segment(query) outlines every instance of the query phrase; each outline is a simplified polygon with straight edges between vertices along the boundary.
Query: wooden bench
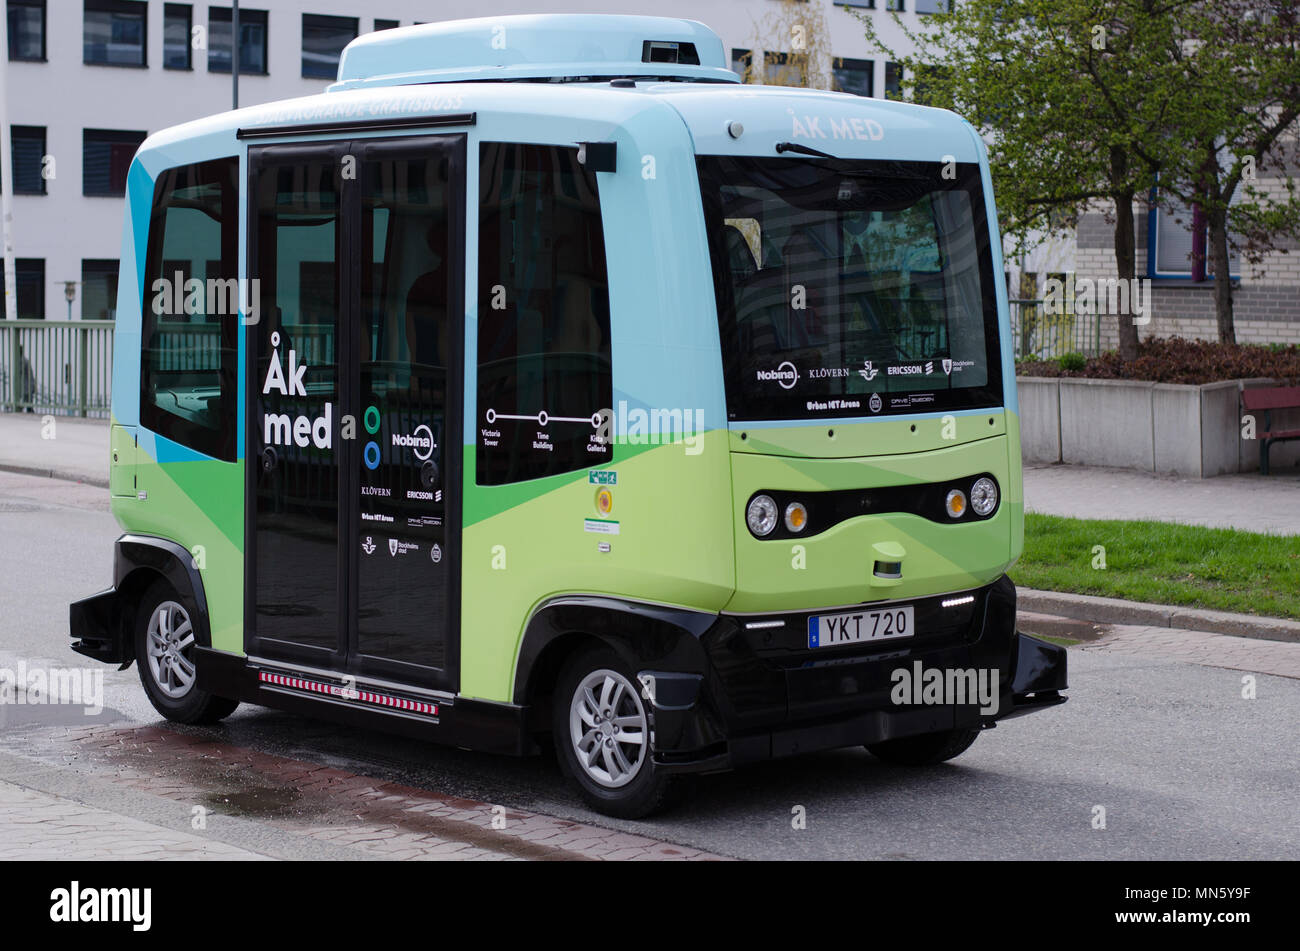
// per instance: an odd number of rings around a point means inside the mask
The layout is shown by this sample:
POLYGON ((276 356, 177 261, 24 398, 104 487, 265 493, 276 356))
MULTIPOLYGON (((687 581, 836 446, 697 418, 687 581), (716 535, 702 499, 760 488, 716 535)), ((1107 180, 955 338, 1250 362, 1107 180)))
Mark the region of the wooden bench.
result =
POLYGON ((1300 409, 1300 387, 1263 387, 1245 389, 1241 391, 1242 404, 1246 411, 1253 413, 1263 412, 1263 428, 1255 433, 1260 446, 1260 472, 1264 475, 1269 474, 1269 448, 1273 443, 1291 440, 1300 439, 1300 429, 1286 429, 1274 431, 1271 428, 1271 411, 1282 409, 1300 409))

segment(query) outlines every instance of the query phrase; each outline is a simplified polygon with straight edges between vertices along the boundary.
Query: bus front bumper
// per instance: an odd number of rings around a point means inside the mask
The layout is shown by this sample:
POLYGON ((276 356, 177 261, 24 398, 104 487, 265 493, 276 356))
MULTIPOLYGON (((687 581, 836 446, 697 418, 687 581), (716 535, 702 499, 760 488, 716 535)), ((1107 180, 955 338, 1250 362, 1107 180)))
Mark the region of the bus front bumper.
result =
MULTIPOLYGON (((644 671, 639 675, 646 695, 653 696, 655 765, 666 772, 705 772, 729 769, 750 762, 955 729, 993 728, 998 722, 1066 702, 1067 662, 1066 649, 1015 630, 1015 589, 1005 577, 979 591, 967 627, 936 641, 864 654, 825 658, 781 651, 765 656, 754 648, 756 640, 735 627, 705 636, 711 669, 701 675, 644 671), (952 686, 972 689, 954 697, 952 686)), ((795 625, 805 622, 806 615, 794 617, 795 625)))

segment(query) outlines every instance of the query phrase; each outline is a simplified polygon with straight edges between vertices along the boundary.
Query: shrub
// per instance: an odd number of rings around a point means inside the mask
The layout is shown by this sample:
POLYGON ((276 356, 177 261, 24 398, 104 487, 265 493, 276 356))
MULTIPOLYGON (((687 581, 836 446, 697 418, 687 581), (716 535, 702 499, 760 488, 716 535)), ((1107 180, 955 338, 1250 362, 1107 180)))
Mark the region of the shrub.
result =
POLYGON ((1017 365, 1017 375, 1048 377, 1078 377, 1104 379, 1127 379, 1165 383, 1198 384, 1245 378, 1271 378, 1290 385, 1300 381, 1300 348, 1295 345, 1269 345, 1229 344, 1173 337, 1169 338, 1150 338, 1139 343, 1137 360, 1125 364, 1114 350, 1085 360, 1078 354, 1067 354, 1056 360, 1022 360, 1017 365))

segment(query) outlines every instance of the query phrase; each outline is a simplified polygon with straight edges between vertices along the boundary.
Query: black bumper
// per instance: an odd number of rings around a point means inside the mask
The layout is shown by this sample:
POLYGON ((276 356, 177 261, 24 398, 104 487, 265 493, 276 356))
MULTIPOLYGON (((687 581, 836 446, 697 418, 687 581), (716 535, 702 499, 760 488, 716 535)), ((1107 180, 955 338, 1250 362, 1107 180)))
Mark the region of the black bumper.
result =
POLYGON ((121 609, 119 593, 114 587, 69 604, 69 627, 73 651, 100 662, 116 664, 125 669, 133 660, 131 645, 121 622, 121 609))
POLYGON ((1015 631, 1015 588, 1006 577, 972 593, 968 603, 944 607, 953 595, 913 600, 918 636, 839 649, 807 648, 807 620, 811 612, 757 618, 724 616, 700 638, 710 665, 702 675, 642 672, 653 679, 656 765, 669 772, 695 772, 730 768, 744 763, 826 749, 867 744, 943 730, 992 726, 998 721, 1062 703, 1067 681, 1066 649, 1015 631), (920 681, 930 672, 973 671, 987 688, 979 702, 953 702, 905 692, 901 671, 920 681), (786 623, 780 628, 762 625, 778 618, 786 623))

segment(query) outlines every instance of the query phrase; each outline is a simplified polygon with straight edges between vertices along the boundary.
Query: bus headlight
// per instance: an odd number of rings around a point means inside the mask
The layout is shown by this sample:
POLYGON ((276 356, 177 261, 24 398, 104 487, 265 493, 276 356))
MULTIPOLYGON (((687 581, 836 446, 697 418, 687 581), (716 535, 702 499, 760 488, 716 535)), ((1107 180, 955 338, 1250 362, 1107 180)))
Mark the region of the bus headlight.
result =
POLYGON ((998 489, 995 481, 987 477, 982 477, 973 484, 971 491, 970 504, 973 511, 980 517, 988 516, 996 507, 998 502, 998 489))
POLYGON ((964 492, 959 489, 953 489, 947 493, 945 504, 947 513, 951 518, 956 519, 960 518, 965 514, 967 507, 967 498, 964 492))
POLYGON ((752 499, 748 506, 746 518, 748 526, 753 534, 758 537, 763 537, 771 533, 776 526, 778 511, 775 501, 768 495, 759 495, 752 499))
POLYGON ((808 524, 808 514, 805 506, 799 502, 791 502, 786 508, 784 514, 784 522, 787 530, 793 533, 800 533, 808 524))

